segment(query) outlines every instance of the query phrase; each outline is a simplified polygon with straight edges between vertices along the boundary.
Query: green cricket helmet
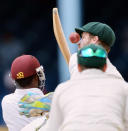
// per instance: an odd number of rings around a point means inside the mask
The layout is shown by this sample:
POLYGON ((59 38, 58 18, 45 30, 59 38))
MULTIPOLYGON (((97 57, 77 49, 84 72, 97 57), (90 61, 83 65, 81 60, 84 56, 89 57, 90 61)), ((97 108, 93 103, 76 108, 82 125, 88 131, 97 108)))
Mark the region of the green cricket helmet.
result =
POLYGON ((78 64, 79 64, 88 68, 99 68, 103 67, 106 63, 107 53, 106 51, 102 46, 94 44, 90 44, 87 46, 85 46, 78 51, 77 56, 78 60, 78 64))

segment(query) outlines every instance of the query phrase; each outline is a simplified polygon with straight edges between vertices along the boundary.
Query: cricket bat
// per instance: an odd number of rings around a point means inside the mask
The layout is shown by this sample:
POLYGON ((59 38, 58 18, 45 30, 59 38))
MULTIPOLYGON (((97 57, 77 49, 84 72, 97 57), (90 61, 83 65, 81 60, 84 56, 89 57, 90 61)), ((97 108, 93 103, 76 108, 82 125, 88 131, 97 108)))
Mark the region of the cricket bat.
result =
POLYGON ((64 34, 61 23, 58 12, 58 9, 57 8, 53 8, 53 28, 55 37, 57 41, 59 47, 65 59, 67 64, 69 64, 70 56, 71 56, 69 48, 64 34))

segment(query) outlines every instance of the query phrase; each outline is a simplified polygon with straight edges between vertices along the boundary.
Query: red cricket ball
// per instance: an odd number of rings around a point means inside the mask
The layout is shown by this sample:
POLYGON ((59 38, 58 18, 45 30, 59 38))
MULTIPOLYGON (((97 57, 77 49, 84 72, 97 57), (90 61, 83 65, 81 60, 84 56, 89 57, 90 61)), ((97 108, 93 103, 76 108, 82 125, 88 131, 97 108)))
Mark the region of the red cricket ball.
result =
POLYGON ((80 39, 80 35, 78 33, 74 32, 70 34, 69 39, 71 42, 72 43, 77 43, 80 39))

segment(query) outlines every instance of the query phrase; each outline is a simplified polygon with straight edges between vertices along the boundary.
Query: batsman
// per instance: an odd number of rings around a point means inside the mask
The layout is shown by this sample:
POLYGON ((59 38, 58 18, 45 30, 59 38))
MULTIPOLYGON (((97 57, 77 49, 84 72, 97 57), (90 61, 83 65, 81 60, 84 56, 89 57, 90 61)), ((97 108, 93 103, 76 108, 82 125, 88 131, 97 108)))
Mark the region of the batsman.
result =
MULTIPOLYGON (((115 34, 111 27, 106 24, 99 22, 89 22, 89 23, 79 28, 75 28, 75 31, 80 35, 81 39, 78 43, 78 49, 82 48, 83 46, 88 45, 91 43, 92 43, 103 46, 107 52, 108 53, 110 52, 111 48, 114 44, 115 40, 116 39, 115 34)), ((69 70, 71 74, 71 76, 75 76, 78 72, 77 67, 77 60, 76 53, 72 55, 69 62, 69 70)), ((110 75, 114 75, 115 77, 119 79, 123 79, 121 75, 118 71, 114 65, 113 66, 109 59, 107 59, 107 67, 108 67, 106 71, 106 73, 110 75)))
MULTIPOLYGON (((111 48, 114 44, 116 39, 115 34, 112 28, 108 25, 104 23, 98 22, 90 22, 78 28, 75 28, 75 34, 77 33, 78 35, 75 35, 73 36, 75 37, 79 35, 80 37, 82 39, 79 41, 75 41, 78 45, 78 49, 80 49, 86 45, 88 45, 91 43, 97 44, 103 46, 107 52, 108 53, 110 52, 111 48)), ((70 51, 67 44, 61 24, 57 8, 53 8, 53 27, 55 36, 61 51, 66 61, 69 66, 69 70, 71 77, 76 76, 78 72, 77 65, 77 53, 75 53, 71 55, 70 51)), ((113 66, 109 59, 107 59, 107 63, 108 69, 107 67, 106 73, 110 75, 114 75, 116 77, 120 79, 123 79, 121 75, 118 71, 114 65, 113 66)), ((72 43, 74 43, 73 41, 72 43)), ((69 37, 70 39, 70 36, 69 37)))

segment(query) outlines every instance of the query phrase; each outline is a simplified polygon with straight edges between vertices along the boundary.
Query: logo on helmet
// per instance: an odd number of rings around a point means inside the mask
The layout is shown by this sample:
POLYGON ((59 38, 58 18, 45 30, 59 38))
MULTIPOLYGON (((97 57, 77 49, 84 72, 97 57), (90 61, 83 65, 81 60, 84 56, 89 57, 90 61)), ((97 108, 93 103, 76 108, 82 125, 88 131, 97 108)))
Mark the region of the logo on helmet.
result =
POLYGON ((25 78, 24 77, 24 73, 23 72, 19 72, 17 75, 17 79, 25 78))

